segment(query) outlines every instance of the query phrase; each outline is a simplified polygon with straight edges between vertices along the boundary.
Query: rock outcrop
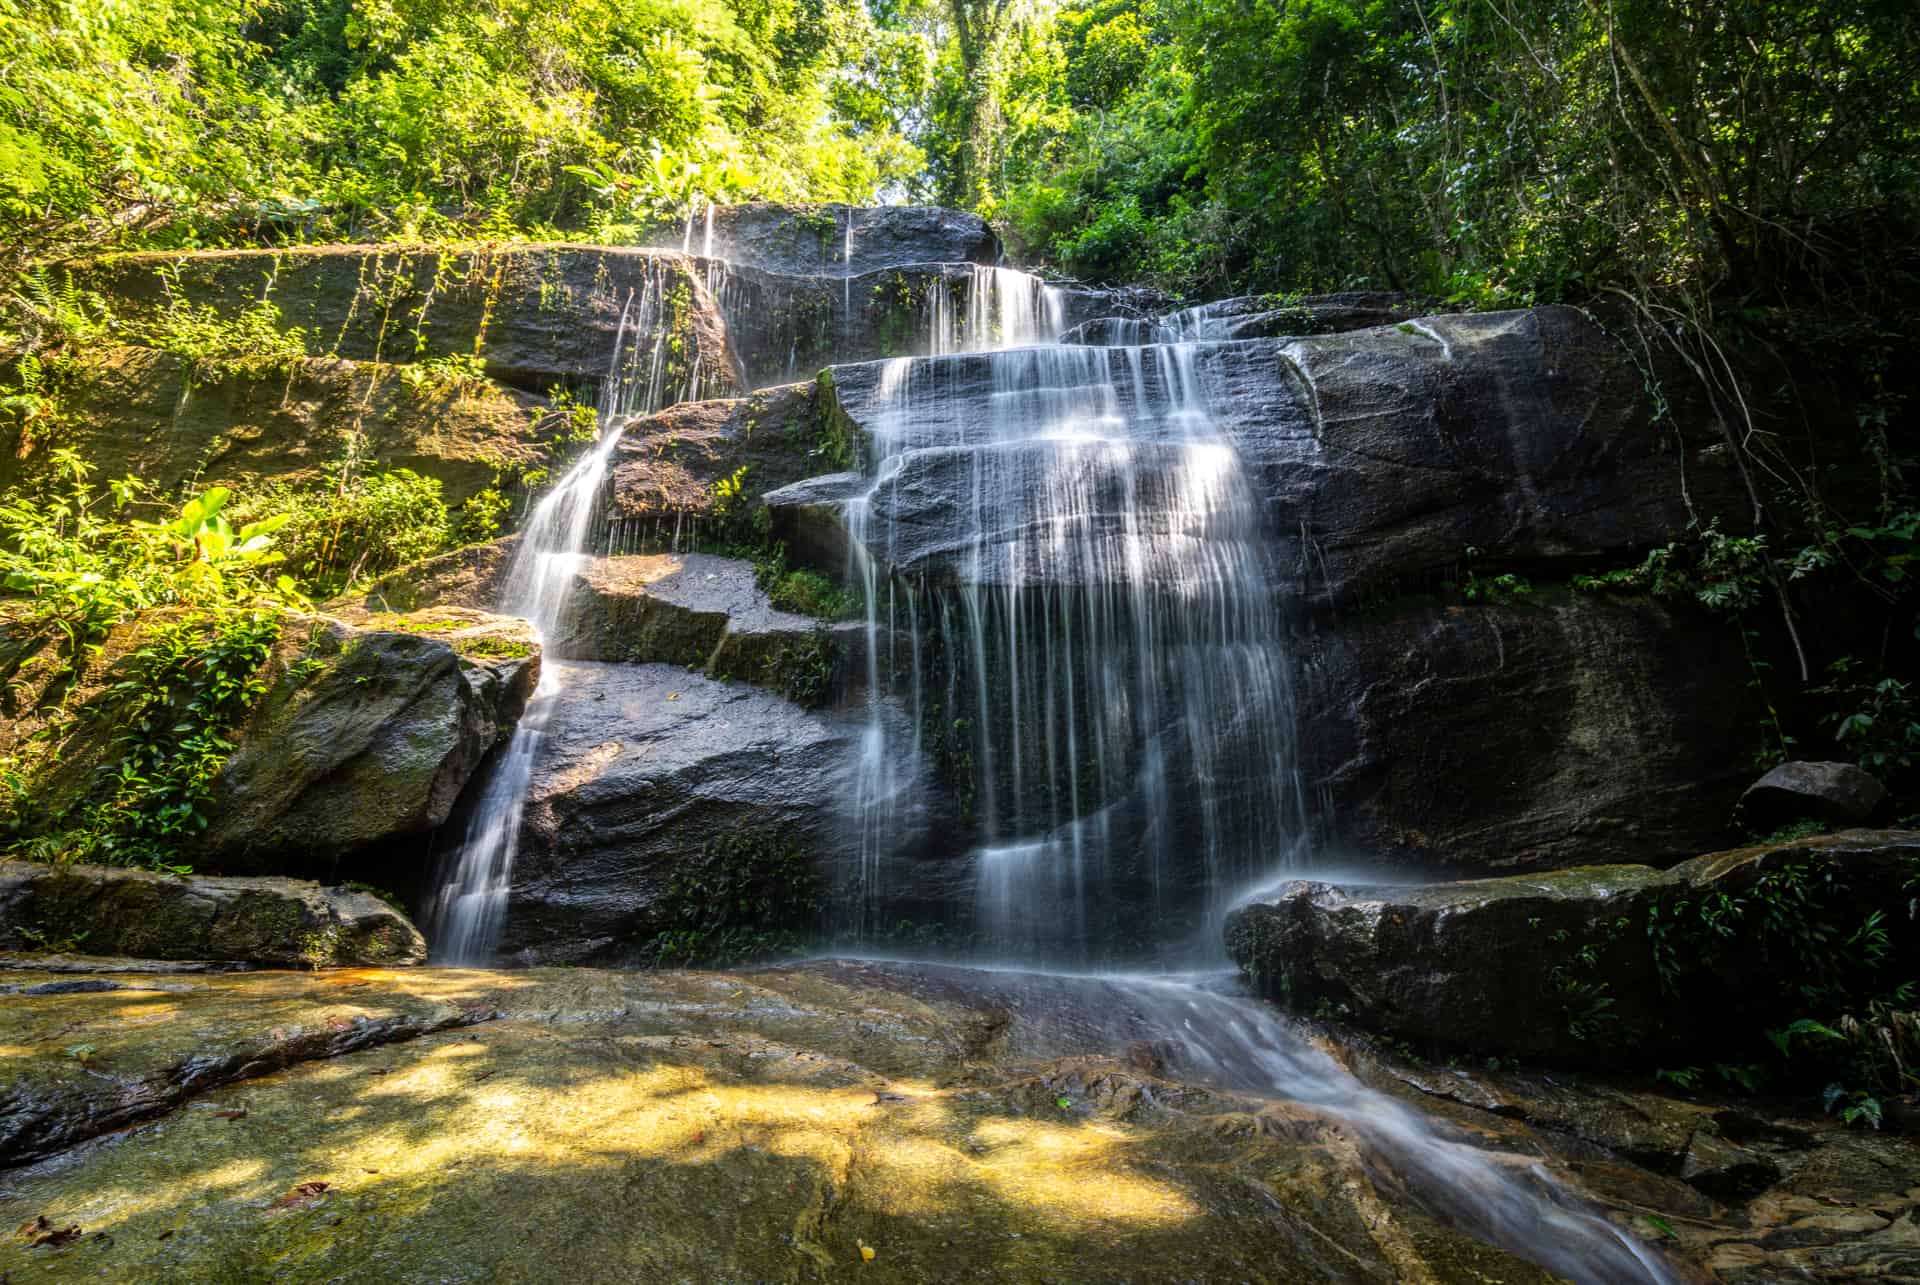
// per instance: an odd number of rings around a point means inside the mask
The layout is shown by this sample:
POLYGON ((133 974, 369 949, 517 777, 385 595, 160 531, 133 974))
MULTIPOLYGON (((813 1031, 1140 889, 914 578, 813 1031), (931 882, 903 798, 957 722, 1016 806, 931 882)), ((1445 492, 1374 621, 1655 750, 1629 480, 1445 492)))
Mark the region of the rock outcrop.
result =
POLYGON ((1327 295, 1295 297, 1268 295, 1234 297, 1148 317, 1100 316, 1075 326, 1060 338, 1063 343, 1109 346, 1323 335, 1408 322, 1431 313, 1433 308, 1407 295, 1382 292, 1344 292, 1327 295))
MULTIPOLYGON (((1225 929, 1230 953, 1262 992, 1296 1009, 1329 1011, 1366 1028, 1436 1047, 1564 1062, 1654 1068, 1674 1059, 1739 1060, 1728 1053, 1766 1026, 1783 1026, 1797 1016, 1809 962, 1796 931, 1844 941, 1875 913, 1906 915, 1905 890, 1920 859, 1920 833, 1853 831, 1834 836, 1706 855, 1664 871, 1637 865, 1596 866, 1465 882, 1392 886, 1342 886, 1308 880, 1285 883, 1234 912, 1225 929)), ((1893 985, 1920 961, 1920 945, 1905 923, 1889 936, 1885 957, 1865 964, 1893 985)))
POLYGON ((369 893, 283 878, 182 877, 132 869, 71 864, 53 865, 0 858, 0 949, 19 949, 77 940, 89 951, 166 960, 233 961, 272 967, 385 966, 419 964, 427 958, 424 938, 401 913, 369 893))
POLYGON ((444 822, 485 755, 510 734, 538 678, 538 648, 522 621, 443 609, 418 615, 374 617, 363 630, 322 619, 293 641, 297 648, 241 733, 215 785, 217 813, 203 838, 207 862, 227 871, 329 871, 342 859, 408 836, 423 836, 444 822))
POLYGON ((1737 632, 1693 604, 1542 588, 1505 600, 1442 604, 1409 600, 1313 622, 1299 639, 1298 715, 1303 769, 1325 794, 1329 849, 1381 855, 1426 870, 1438 863, 1467 874, 1618 862, 1668 863, 1736 840, 1725 818, 1750 773, 1745 766, 1763 716, 1737 632))
MULTIPOLYGON (((292 874, 336 878, 348 860, 371 856, 396 840, 422 837, 442 823, 486 754, 511 732, 537 679, 539 650, 523 621, 454 608, 411 616, 358 612, 359 625, 327 616, 285 617, 260 676, 265 691, 248 706, 239 727, 219 729, 232 746, 214 775, 185 860, 199 869, 228 874, 292 874)), ((32 809, 20 817, 27 836, 59 829, 112 786, 121 743, 94 730, 121 721, 126 694, 120 687, 152 627, 178 619, 177 610, 141 614, 116 627, 64 696, 53 680, 62 670, 40 656, 54 645, 43 637, 20 641, 9 659, 17 680, 0 727, 0 752, 16 753, 32 809)), ((354 872, 391 888, 419 873, 355 867, 354 872)))
POLYGON ((137 329, 171 306, 208 307, 226 318, 241 315, 265 296, 279 309, 281 327, 300 330, 309 354, 373 362, 418 362, 478 354, 490 377, 532 391, 606 377, 623 323, 636 324, 632 301, 652 300, 657 337, 664 345, 663 387, 679 396, 685 388, 707 395, 741 390, 739 366, 727 346, 724 324, 706 289, 703 275, 685 255, 653 250, 557 243, 452 249, 397 246, 300 246, 280 249, 123 254, 73 265, 76 285, 101 294, 137 329))
POLYGON ((134 476, 168 494, 188 485, 226 485, 250 499, 269 482, 296 487, 318 483, 352 443, 360 458, 379 468, 405 468, 440 482, 448 507, 455 507, 508 471, 534 467, 545 458, 546 431, 538 399, 483 379, 409 385, 399 365, 316 357, 282 366, 240 363, 197 369, 181 356, 148 348, 101 346, 81 350, 63 372, 59 396, 61 431, 55 439, 28 438, 0 457, 0 485, 11 485, 41 466, 53 447, 76 449, 105 478, 134 476))
POLYGON ((1887 790, 1877 778, 1852 763, 1789 761, 1772 768, 1742 794, 1738 806, 1738 820, 1754 832, 1766 832, 1782 825, 1812 820, 1836 828, 1873 822, 1887 804, 1887 790))
POLYGON ((854 721, 808 713, 789 701, 747 687, 720 683, 672 664, 616 665, 554 660, 567 698, 556 708, 528 795, 521 847, 514 867, 502 955, 521 963, 634 963, 735 956, 797 943, 827 923, 825 893, 836 873, 846 783, 862 728, 854 721))
MULTIPOLYGON (((0 1258, 40 1282, 286 1276, 397 1278, 764 1280, 848 1273, 879 1281, 1428 1281, 1438 1285, 1534 1285, 1599 1273, 1566 1245, 1568 1205, 1508 1229, 1559 1260, 1551 1271, 1475 1238, 1466 1228, 1494 1217, 1486 1187, 1411 1175, 1356 1122, 1314 1099, 1312 1082, 1227 1086, 1176 1056, 1178 1032, 1140 1022, 1140 993, 1108 981, 843 962, 740 973, 566 969, 114 977, 115 990, 39 994, 68 976, 9 972, 0 1043, 15 1051, 0 1102, 0 1164, 59 1156, 7 1176, 20 1230, 0 1258), (76 1145, 135 1123, 109 1146, 76 1145)), ((1911 1262, 1911 1144, 1814 1121, 1764 1121, 1737 1103, 1677 1100, 1594 1082, 1439 1068, 1342 1052, 1390 1098, 1448 1115, 1479 1157, 1525 1183, 1542 1170, 1614 1221, 1620 1240, 1683 1279, 1708 1271, 1730 1285, 1898 1278, 1911 1262), (1778 1180, 1745 1206, 1721 1205, 1681 1177, 1741 1151, 1777 1168, 1778 1180)))

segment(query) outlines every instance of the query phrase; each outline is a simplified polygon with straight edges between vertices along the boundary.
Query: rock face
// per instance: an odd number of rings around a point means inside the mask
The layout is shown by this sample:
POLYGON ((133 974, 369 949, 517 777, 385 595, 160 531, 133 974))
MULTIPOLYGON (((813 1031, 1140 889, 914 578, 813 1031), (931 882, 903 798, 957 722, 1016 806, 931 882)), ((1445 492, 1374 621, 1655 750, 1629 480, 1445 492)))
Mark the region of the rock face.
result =
POLYGON ((626 552, 681 550, 707 540, 748 544, 757 537, 763 494, 835 466, 846 448, 822 417, 816 385, 810 382, 766 389, 744 398, 682 404, 627 425, 612 460, 607 512, 615 547, 626 552))
POLYGON ((1875 777, 1851 763, 1792 761, 1777 765, 1743 793, 1738 805, 1740 821, 1753 831, 1764 832, 1796 821, 1815 820, 1830 826, 1859 825, 1873 820, 1887 802, 1887 790, 1875 777))
POLYGON ((844 784, 860 735, 860 724, 807 713, 788 701, 745 687, 726 685, 671 665, 612 665, 555 661, 567 699, 558 706, 527 799, 522 845, 514 868, 502 954, 519 962, 636 962, 747 953, 816 932, 825 923, 824 893, 834 875, 844 784))
MULTIPOLYGON (((1809 929, 1850 936, 1873 909, 1898 908, 1920 850, 1920 833, 1856 831, 1835 836, 1702 856, 1665 871, 1634 865, 1588 867, 1478 881, 1389 887, 1342 886, 1306 881, 1286 883, 1235 912, 1226 925, 1229 952, 1263 992, 1295 1008, 1328 1007, 1362 1026, 1440 1047, 1583 1064, 1656 1066, 1671 1058, 1729 1057, 1733 1041, 1796 1017, 1805 962, 1755 906, 1792 902, 1809 929), (1727 917, 1711 922, 1702 907, 1729 907, 1727 917)), ((1901 932, 1882 966, 1890 983, 1917 963, 1912 932, 1901 932)))
MULTIPOLYGON (((840 425, 864 470, 812 478, 767 495, 773 529, 792 555, 836 574, 848 567, 855 499, 876 560, 919 593, 986 585, 1021 620, 1039 620, 1062 595, 1123 590, 1125 602, 1183 601, 1196 577, 1189 540, 1241 536, 1292 619, 1299 763, 1335 842, 1480 873, 1598 861, 1671 861, 1731 840, 1724 821, 1742 782, 1736 765, 1757 724, 1737 634, 1699 612, 1624 596, 1574 596, 1530 583, 1631 563, 1687 526, 1679 476, 1706 509, 1734 485, 1705 436, 1654 426, 1631 356, 1597 324, 1568 308, 1438 318, 1327 336, 1194 343, 1179 349, 1058 348, 835 367, 823 379, 825 421, 840 425), (1126 427, 1080 450, 1027 424, 1084 402, 1126 427), (1235 471, 1221 475, 1215 445, 1192 440, 1196 412, 1237 456, 1235 471), (1135 561, 1064 555, 1131 541, 1145 551, 1135 561), (1061 495, 1072 497, 1069 526, 1058 523, 1061 495)), ((1352 299, 1341 308, 1392 308, 1390 299, 1352 299)), ((1260 314, 1223 307, 1221 323, 1260 314)))
POLYGON ((364 630, 321 619, 295 641, 297 649, 246 725, 216 784, 217 814, 203 839, 208 862, 224 870, 326 870, 342 859, 401 837, 423 835, 442 824, 484 756, 510 733, 538 677, 538 650, 523 622, 444 609, 417 617, 375 617, 364 630))
POLYGON ((999 241, 983 219, 969 212, 929 206, 852 207, 842 204, 799 207, 757 202, 714 207, 710 224, 696 220, 689 233, 679 228, 661 229, 659 236, 678 234, 695 254, 791 276, 847 276, 911 264, 944 263, 994 264, 1002 257, 999 241))
POLYGON ((775 609, 757 583, 753 565, 737 560, 701 554, 611 556, 588 561, 576 572, 556 628, 546 640, 547 654, 557 659, 636 663, 661 662, 699 669, 716 678, 736 678, 775 690, 803 704, 817 704, 841 687, 851 648, 864 642, 865 625, 849 623, 835 627, 813 617, 775 609))
POLYGON ((1410 602, 1318 621, 1299 640, 1302 679, 1296 690, 1304 771, 1325 793, 1331 847, 1480 873, 1546 869, 1603 862, 1670 862, 1732 840, 1724 820, 1747 775, 1743 766, 1761 716, 1737 633, 1697 608, 1636 597, 1539 590, 1508 600, 1443 606, 1410 602))
POLYGON ((76 284, 112 299, 117 312, 138 322, 165 310, 169 294, 160 270, 170 272, 173 294, 187 304, 211 306, 224 316, 238 316, 269 290, 285 328, 300 328, 310 355, 369 361, 423 361, 479 353, 489 375, 511 385, 542 393, 551 385, 605 377, 630 300, 655 300, 660 338, 678 340, 663 381, 669 390, 693 389, 705 394, 740 390, 739 372, 704 281, 687 258, 667 252, 558 243, 459 250, 372 246, 308 246, 277 249, 117 255, 74 266, 76 284))
POLYGON ((1380 292, 1345 292, 1328 295, 1293 298, 1282 296, 1240 296, 1145 318, 1121 316, 1097 317, 1074 327, 1060 338, 1063 343, 1111 346, 1330 334, 1408 322, 1432 312, 1423 302, 1405 295, 1380 292))
MULTIPOLYGON (((1624 348, 1571 308, 1450 316, 1337 336, 1196 344, 1190 372, 1127 371, 1127 356, 1101 350, 964 355, 915 365, 903 378, 880 363, 833 368, 831 409, 859 435, 888 434, 915 451, 874 499, 873 522, 895 538, 887 561, 902 572, 949 578, 983 524, 987 543, 1012 540, 1037 505, 1015 488, 1047 480, 999 451, 983 456, 969 437, 996 389, 1113 382, 1119 415, 1163 394, 1167 379, 1192 381, 1219 432, 1232 443, 1265 516, 1278 573, 1312 606, 1346 605, 1450 576, 1471 556, 1491 564, 1592 566, 1666 541, 1688 521, 1677 480, 1684 462, 1696 504, 1726 493, 1732 481, 1724 467, 1682 454, 1706 447, 1653 428, 1638 374, 1624 348), (981 515, 968 484, 985 467, 1000 485, 981 515)), ((1172 437, 1144 442, 1129 467, 1147 488, 1183 460, 1172 437)))
POLYGON ((17 949, 78 937, 89 951, 161 959, 238 961, 276 967, 418 964, 426 958, 425 941, 405 917, 373 895, 284 878, 177 877, 130 869, 81 865, 53 866, 0 858, 0 948, 17 949))
POLYGON ((0 485, 10 485, 38 466, 53 446, 76 449, 95 466, 99 477, 136 476, 167 493, 189 484, 231 486, 241 497, 253 497, 267 481, 296 486, 319 481, 356 433, 361 458, 437 479, 451 508, 492 483, 502 470, 532 466, 543 457, 541 417, 534 399, 484 380, 437 387, 410 387, 398 365, 315 357, 275 370, 237 366, 196 371, 180 356, 151 349, 99 346, 82 351, 63 374, 60 398, 63 430, 55 441, 29 440, 0 460, 0 485))

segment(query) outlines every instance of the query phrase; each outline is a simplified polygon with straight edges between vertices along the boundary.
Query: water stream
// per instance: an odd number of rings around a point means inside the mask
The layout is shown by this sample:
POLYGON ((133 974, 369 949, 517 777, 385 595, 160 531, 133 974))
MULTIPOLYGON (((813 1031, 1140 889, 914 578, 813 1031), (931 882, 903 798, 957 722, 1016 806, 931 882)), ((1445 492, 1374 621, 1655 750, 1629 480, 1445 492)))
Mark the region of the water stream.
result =
MULTIPOLYGON (((533 508, 524 521, 497 610, 526 619, 538 638, 554 629, 579 562, 585 557, 613 452, 627 420, 665 405, 668 327, 663 323, 669 283, 664 265, 654 261, 643 284, 626 296, 617 327, 614 348, 596 400, 597 439, 533 508)), ((461 845, 446 863, 425 917, 435 963, 451 965, 491 964, 503 924, 528 790, 554 711, 565 698, 561 665, 543 665, 536 688, 504 751, 493 764, 461 845)))
MULTIPOLYGON (((1022 971, 965 969, 966 985, 1072 1012, 1096 1048, 1154 1043, 1172 1074, 1300 1103, 1341 1124, 1393 1181, 1439 1217, 1582 1283, 1672 1281, 1653 1253, 1582 1205, 1540 1168, 1454 1140, 1415 1110, 1366 1087, 1265 1005, 1234 992, 1228 971, 1172 973, 1174 966, 1224 965, 1219 922, 1237 890, 1311 864, 1311 818, 1297 767, 1286 610, 1266 561, 1272 543, 1191 341, 1208 320, 1196 315, 1123 347, 1061 346, 1062 300, 1035 276, 970 264, 958 297, 943 284, 925 300, 923 356, 870 367, 864 490, 848 503, 855 580, 866 593, 867 721, 850 796, 854 836, 844 927, 879 947, 913 793, 935 759, 960 787, 971 894, 952 897, 975 958, 1016 959, 1022 971), (1064 974, 1039 970, 1106 968, 1126 959, 1155 971, 1064 974)), ((664 405, 662 295, 657 281, 629 300, 599 404, 600 438, 528 516, 501 607, 551 629, 589 538, 612 453, 627 417, 664 405)), ((527 790, 552 713, 566 698, 559 666, 550 667, 493 774, 428 917, 437 963, 490 963, 501 931, 527 790)), ((703 240, 712 292, 725 304, 724 274, 714 275, 711 207, 703 240)), ((850 271, 853 229, 849 210, 841 251, 850 271)))

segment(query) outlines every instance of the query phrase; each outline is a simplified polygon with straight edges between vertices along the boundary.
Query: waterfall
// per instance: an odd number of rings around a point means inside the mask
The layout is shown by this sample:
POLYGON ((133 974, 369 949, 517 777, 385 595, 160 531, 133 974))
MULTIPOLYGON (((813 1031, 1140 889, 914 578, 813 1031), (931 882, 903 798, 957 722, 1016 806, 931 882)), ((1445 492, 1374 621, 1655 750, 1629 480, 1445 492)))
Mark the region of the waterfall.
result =
POLYGON ((918 677, 902 696, 911 702, 915 739, 896 745, 880 710, 886 674, 870 673, 874 713, 858 777, 860 922, 868 925, 887 896, 886 869, 902 772, 928 751, 926 728, 937 728, 946 761, 967 763, 975 850, 975 930, 985 945, 1032 961, 1083 964, 1105 955, 1164 955, 1177 935, 1213 935, 1233 893, 1299 852, 1308 827, 1295 759, 1290 663, 1277 593, 1266 568, 1263 520, 1232 444, 1217 427, 1191 344, 1118 349, 1049 345, 961 358, 892 361, 877 380, 867 421, 873 459, 870 488, 848 506, 855 547, 875 553, 854 568, 866 591, 870 658, 887 652, 883 638, 910 637, 912 654, 938 656, 942 682, 932 693, 918 677), (875 564, 907 555, 895 523, 922 524, 931 516, 898 488, 947 490, 951 533, 933 567, 907 568, 912 594, 875 564))
MULTIPOLYGON (((597 440, 535 505, 524 523, 497 610, 525 618, 541 638, 557 626, 573 576, 586 554, 614 450, 626 421, 665 404, 669 325, 666 270, 658 260, 649 264, 643 286, 627 295, 619 318, 613 352, 596 400, 597 440)), ((564 697, 563 667, 543 662, 537 686, 506 747, 491 770, 460 847, 446 865, 425 917, 436 964, 481 965, 491 963, 504 923, 514 858, 519 844, 526 798, 553 713, 564 697)))

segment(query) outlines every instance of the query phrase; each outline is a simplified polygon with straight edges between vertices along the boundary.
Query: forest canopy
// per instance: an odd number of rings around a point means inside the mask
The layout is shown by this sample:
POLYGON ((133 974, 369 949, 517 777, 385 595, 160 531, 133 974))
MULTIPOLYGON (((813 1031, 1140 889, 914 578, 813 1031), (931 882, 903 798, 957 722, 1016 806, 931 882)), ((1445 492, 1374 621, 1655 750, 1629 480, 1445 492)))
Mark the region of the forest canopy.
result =
POLYGON ((1088 279, 1143 281, 1194 296, 1244 289, 1395 288, 1470 302, 1548 300, 1621 285, 1649 295, 1680 287, 1877 289, 1910 270, 1920 169, 1920 10, 1897 0, 1066 0, 243 0, 0 0, 0 238, 18 258, 103 246, 191 246, 309 240, 590 235, 615 241, 701 201, 940 200, 994 216, 1026 258, 1088 279))

